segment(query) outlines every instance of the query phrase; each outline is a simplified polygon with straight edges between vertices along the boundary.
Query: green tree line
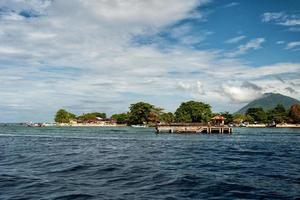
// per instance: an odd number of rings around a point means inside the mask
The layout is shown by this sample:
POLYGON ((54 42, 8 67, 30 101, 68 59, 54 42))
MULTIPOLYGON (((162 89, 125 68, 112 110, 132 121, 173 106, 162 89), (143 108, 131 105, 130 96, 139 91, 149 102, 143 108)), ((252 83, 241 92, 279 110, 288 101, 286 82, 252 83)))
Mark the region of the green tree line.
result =
MULTIPOLYGON (((192 101, 188 101, 180 104, 174 113, 170 112, 164 112, 164 109, 155 106, 145 102, 138 102, 130 105, 127 113, 114 114, 110 117, 116 120, 118 124, 126 124, 130 125, 143 124, 154 124, 159 122, 170 123, 176 122, 179 123, 192 123, 197 122, 206 123, 210 121, 211 117, 219 114, 225 117, 225 124, 246 122, 253 123, 268 123, 272 122, 281 123, 285 122, 292 123, 300 123, 300 104, 294 105, 289 109, 287 110, 279 103, 274 109, 266 111, 261 108, 249 108, 245 114, 232 114, 228 112, 218 113, 213 113, 210 105, 202 102, 192 101)), ((106 113, 97 112, 87 113, 78 116, 63 109, 57 111, 55 117, 55 121, 59 123, 68 123, 72 120, 85 120, 94 119, 98 117, 102 118, 106 118, 106 113)))
POLYGON ((93 112, 91 113, 85 113, 81 115, 77 116, 74 114, 65 110, 66 109, 61 109, 57 111, 54 120, 55 118, 55 122, 60 123, 68 123, 72 120, 80 120, 84 121, 85 120, 96 119, 97 117, 102 118, 106 118, 106 113, 93 112))
POLYGON ((256 108, 249 108, 244 115, 242 114, 228 114, 231 121, 229 122, 236 123, 246 122, 253 123, 270 123, 275 122, 276 124, 281 123, 300 123, 300 104, 296 104, 291 106, 290 109, 286 110, 283 105, 279 104, 276 107, 270 110, 265 111, 264 109, 260 107, 256 108))

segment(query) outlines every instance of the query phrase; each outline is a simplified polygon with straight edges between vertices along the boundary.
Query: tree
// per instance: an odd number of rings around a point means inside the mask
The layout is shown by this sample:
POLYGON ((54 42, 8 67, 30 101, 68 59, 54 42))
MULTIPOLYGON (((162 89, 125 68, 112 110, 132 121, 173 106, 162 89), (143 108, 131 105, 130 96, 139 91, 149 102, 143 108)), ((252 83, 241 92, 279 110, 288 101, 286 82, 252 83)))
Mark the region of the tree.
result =
POLYGON ((119 114, 115 114, 110 117, 116 120, 118 124, 127 124, 128 122, 128 114, 126 113, 123 113, 119 114))
POLYGON ((175 120, 178 122, 183 122, 187 123, 194 122, 207 122, 210 120, 212 113, 210 105, 200 102, 193 101, 189 101, 187 102, 183 102, 177 109, 175 113, 175 120))
POLYGON ((159 118, 160 118, 160 121, 166 123, 171 123, 175 121, 175 117, 173 113, 171 112, 167 112, 169 113, 162 113, 159 118))
POLYGON ((254 119, 251 115, 245 115, 244 122, 247 122, 252 124, 252 122, 253 124, 255 120, 254 119))
POLYGON ((153 114, 153 110, 155 109, 155 106, 151 105, 152 104, 141 102, 137 102, 139 103, 131 104, 129 108, 130 109, 129 116, 129 124, 142 124, 146 123, 148 124, 150 120, 149 118, 151 113, 153 114))
POLYGON ((225 118, 224 123, 227 124, 234 122, 233 121, 233 115, 228 112, 225 112, 220 114, 225 118))
POLYGON ((234 114, 233 117, 233 122, 237 124, 244 123, 242 122, 254 123, 255 120, 254 120, 252 116, 248 115, 245 115, 237 113, 238 114, 234 114))
POLYGON ((239 124, 245 121, 245 115, 237 113, 238 114, 234 114, 233 117, 233 121, 235 124, 239 124))
POLYGON ((285 107, 281 104, 277 104, 277 106, 272 110, 276 113, 278 113, 285 114, 286 112, 286 111, 285 107))
POLYGON ((78 119, 83 120, 87 120, 96 119, 97 117, 102 118, 106 118, 106 113, 102 113, 95 112, 91 113, 85 113, 77 117, 78 119))
POLYGON ((292 120, 294 123, 300 123, 300 104, 294 104, 296 105, 292 105, 289 112, 289 116, 292 120))
POLYGON ((153 107, 151 110, 148 118, 148 122, 151 123, 158 123, 160 121, 160 117, 163 113, 163 109, 158 107, 153 107))
POLYGON ((90 113, 96 116, 97 117, 105 119, 107 117, 106 113, 92 112, 94 113, 90 113))
POLYGON ((277 123, 282 123, 286 121, 287 121, 287 113, 283 105, 282 104, 278 104, 275 108, 271 110, 267 113, 268 117, 268 120, 271 121, 275 121, 277 123))
POLYGON ((61 109, 59 110, 58 110, 55 116, 55 122, 60 123, 69 123, 70 121, 71 120, 76 118, 75 114, 65 111, 67 110, 61 109))
POLYGON ((267 122, 267 115, 263 109, 264 108, 258 107, 260 108, 249 108, 246 113, 246 115, 248 115, 252 117, 254 121, 261 123, 263 123, 267 122))

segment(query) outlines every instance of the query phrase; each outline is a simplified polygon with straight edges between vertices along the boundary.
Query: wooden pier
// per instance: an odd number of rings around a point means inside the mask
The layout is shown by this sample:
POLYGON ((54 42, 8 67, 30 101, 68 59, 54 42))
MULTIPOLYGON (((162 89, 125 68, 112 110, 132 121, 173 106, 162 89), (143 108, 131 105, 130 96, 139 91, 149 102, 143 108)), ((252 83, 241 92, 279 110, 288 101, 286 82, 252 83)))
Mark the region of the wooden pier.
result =
POLYGON ((205 124, 207 125, 196 123, 174 123, 170 124, 157 124, 156 127, 156 132, 159 133, 199 133, 197 134, 205 133, 210 134, 214 133, 219 134, 232 134, 233 130, 232 127, 230 127, 226 125, 213 125, 205 124))

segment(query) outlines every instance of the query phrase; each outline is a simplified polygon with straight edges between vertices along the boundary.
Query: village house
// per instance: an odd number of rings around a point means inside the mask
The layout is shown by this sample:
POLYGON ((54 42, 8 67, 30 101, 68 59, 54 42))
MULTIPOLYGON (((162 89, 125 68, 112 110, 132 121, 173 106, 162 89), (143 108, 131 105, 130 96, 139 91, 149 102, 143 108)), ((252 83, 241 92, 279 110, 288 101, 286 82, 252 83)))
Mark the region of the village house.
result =
POLYGON ((211 124, 213 125, 220 126, 224 126, 225 122, 224 124, 225 118, 221 115, 217 115, 211 118, 211 124))
POLYGON ((95 117, 97 118, 82 120, 84 119, 80 119, 72 120, 71 119, 70 124, 75 125, 89 125, 106 126, 116 126, 117 124, 116 120, 112 118, 105 118, 95 117))

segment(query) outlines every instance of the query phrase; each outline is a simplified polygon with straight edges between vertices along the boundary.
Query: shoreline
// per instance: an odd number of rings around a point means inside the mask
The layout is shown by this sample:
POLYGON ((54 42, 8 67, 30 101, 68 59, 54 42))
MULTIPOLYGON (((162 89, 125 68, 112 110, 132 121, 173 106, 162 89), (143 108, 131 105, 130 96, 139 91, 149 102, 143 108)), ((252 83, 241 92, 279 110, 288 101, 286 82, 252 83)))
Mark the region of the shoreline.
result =
POLYGON ((61 127, 125 127, 128 125, 121 124, 117 125, 119 124, 108 125, 98 124, 56 124, 52 126, 61 127))
MULTIPOLYGON (((130 125, 122 124, 113 124, 109 125, 97 124, 71 124, 63 123, 65 124, 46 123, 37 123, 41 125, 42 126, 27 126, 30 127, 108 127, 106 128, 113 127, 117 128, 120 127, 131 127, 130 125)), ((264 124, 250 124, 246 126, 231 126, 229 127, 236 128, 300 128, 300 124, 277 124, 276 126, 270 127, 264 124)), ((1 126, 7 126, 15 124, 24 125, 28 125, 25 123, 2 123, 4 122, 0 123, 1 126)), ((147 128, 145 127, 140 127, 143 128, 147 128)))
POLYGON ((269 127, 265 124, 250 124, 245 127, 247 128, 300 128, 300 124, 278 124, 274 126, 269 127))

